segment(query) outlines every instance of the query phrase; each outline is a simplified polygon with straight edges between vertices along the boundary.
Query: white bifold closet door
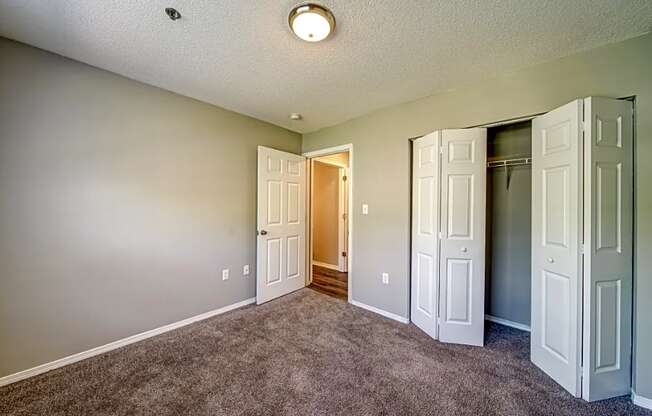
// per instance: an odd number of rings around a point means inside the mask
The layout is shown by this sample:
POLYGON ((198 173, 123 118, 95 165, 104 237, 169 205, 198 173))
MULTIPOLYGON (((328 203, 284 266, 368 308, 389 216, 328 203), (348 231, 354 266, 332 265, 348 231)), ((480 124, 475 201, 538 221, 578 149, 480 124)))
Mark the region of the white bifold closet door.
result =
POLYGON ((576 397, 592 400, 628 393, 630 384, 631 302, 632 177, 632 108, 629 102, 603 98, 589 98, 574 101, 533 120, 532 131, 532 288, 531 361, 576 397))
POLYGON ((632 297, 633 268, 632 264, 633 236, 633 107, 630 101, 596 97, 591 97, 584 100, 585 141, 584 224, 585 253, 584 258, 584 316, 582 397, 589 401, 630 394, 631 371, 632 297))
POLYGON ((306 220, 306 164, 303 156, 259 146, 258 151, 257 215, 258 228, 257 247, 257 290, 256 295, 257 305, 301 288, 305 286, 306 220))
POLYGON ((532 120, 532 232, 531 361, 575 396, 580 395, 581 336, 582 277, 581 239, 582 201, 582 118, 583 100, 577 100, 532 120))
POLYGON ((413 230, 411 308, 412 321, 429 335, 444 342, 474 345, 483 345, 484 335, 485 228, 486 194, 486 129, 481 129, 440 130, 415 141, 413 150, 413 230))
POLYGON ((436 131, 413 142, 413 176, 412 235, 411 319, 413 323, 433 338, 438 339, 438 327, 437 323, 438 311, 437 306, 438 302, 439 244, 438 230, 439 218, 439 144, 440 132, 436 131))

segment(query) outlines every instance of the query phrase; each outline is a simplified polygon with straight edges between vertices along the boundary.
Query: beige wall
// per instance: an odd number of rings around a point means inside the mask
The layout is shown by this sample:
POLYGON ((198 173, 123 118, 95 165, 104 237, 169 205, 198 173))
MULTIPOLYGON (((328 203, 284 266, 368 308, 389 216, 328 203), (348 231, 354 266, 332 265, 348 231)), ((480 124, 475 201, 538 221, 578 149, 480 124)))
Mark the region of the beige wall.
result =
POLYGON ((349 152, 344 152, 342 153, 337 153, 329 155, 319 157, 314 159, 315 160, 336 165, 343 167, 348 168, 349 164, 349 152))
POLYGON ((284 129, 149 86, 42 51, 0 38, 0 271, 0 377, 255 296, 256 146, 262 145, 299 153, 301 136, 284 129), (222 282, 220 269, 229 267, 232 278, 222 282), (242 277, 243 264, 251 265, 250 277, 242 277))
POLYGON ((427 133, 439 128, 464 127, 548 111, 579 97, 594 95, 613 97, 637 95, 636 201, 635 306, 635 386, 638 394, 652 399, 652 193, 647 182, 652 175, 652 91, 652 34, 589 51, 412 102, 383 109, 330 128, 304 135, 303 152, 349 143, 353 143, 355 156, 353 210, 352 292, 355 300, 407 317, 409 308, 409 274, 410 152, 409 138, 427 133), (382 271, 390 272, 389 286, 381 283, 382 271), (369 204, 369 215, 359 215, 363 203, 369 204))
POLYGON ((339 187, 339 167, 329 164, 313 161, 313 188, 312 192, 313 196, 313 260, 332 265, 337 266, 339 262, 338 229, 339 187))

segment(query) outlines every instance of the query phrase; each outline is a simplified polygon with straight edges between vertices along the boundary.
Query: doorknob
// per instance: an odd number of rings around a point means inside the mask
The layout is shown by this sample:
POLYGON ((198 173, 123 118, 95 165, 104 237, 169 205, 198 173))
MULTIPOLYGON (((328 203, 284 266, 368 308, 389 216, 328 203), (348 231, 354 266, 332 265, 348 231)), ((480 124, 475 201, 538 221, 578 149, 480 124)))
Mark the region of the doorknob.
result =
POLYGON ((261 235, 266 235, 268 234, 266 230, 262 230, 258 233, 261 235))
POLYGON ((550 257, 546 260, 550 263, 554 263, 554 259, 551 257, 550 257))
POLYGON ((465 253, 469 250, 465 247, 462 247, 461 250, 461 252, 465 253))

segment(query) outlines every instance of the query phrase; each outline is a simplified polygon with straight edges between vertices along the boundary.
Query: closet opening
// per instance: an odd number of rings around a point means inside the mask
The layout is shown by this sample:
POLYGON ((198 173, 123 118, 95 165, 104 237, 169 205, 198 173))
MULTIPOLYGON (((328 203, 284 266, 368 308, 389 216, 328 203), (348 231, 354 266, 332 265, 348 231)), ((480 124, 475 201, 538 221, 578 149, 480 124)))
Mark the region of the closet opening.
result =
POLYGON ((485 287, 485 316, 486 320, 530 332, 531 302, 531 246, 532 178, 531 174, 532 138, 532 122, 530 120, 487 128, 486 232, 485 287))

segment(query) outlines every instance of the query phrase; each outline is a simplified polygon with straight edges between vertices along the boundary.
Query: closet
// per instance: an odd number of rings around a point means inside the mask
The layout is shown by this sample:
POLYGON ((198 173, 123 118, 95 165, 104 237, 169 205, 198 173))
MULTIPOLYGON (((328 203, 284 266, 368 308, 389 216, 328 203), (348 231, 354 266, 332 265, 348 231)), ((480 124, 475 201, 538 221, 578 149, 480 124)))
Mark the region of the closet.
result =
POLYGON ((415 140, 413 146, 411 321, 429 335, 442 342, 483 345, 485 316, 531 326, 531 361, 572 394, 588 401, 629 394, 631 376, 633 165, 633 107, 630 101, 596 97, 577 100, 527 121, 486 128, 440 130, 415 140))
POLYGON ((486 319, 521 329, 529 330, 531 309, 531 215, 532 187, 531 166, 531 120, 487 128, 487 193, 486 216, 487 220, 486 251, 486 272, 485 311, 486 319))

